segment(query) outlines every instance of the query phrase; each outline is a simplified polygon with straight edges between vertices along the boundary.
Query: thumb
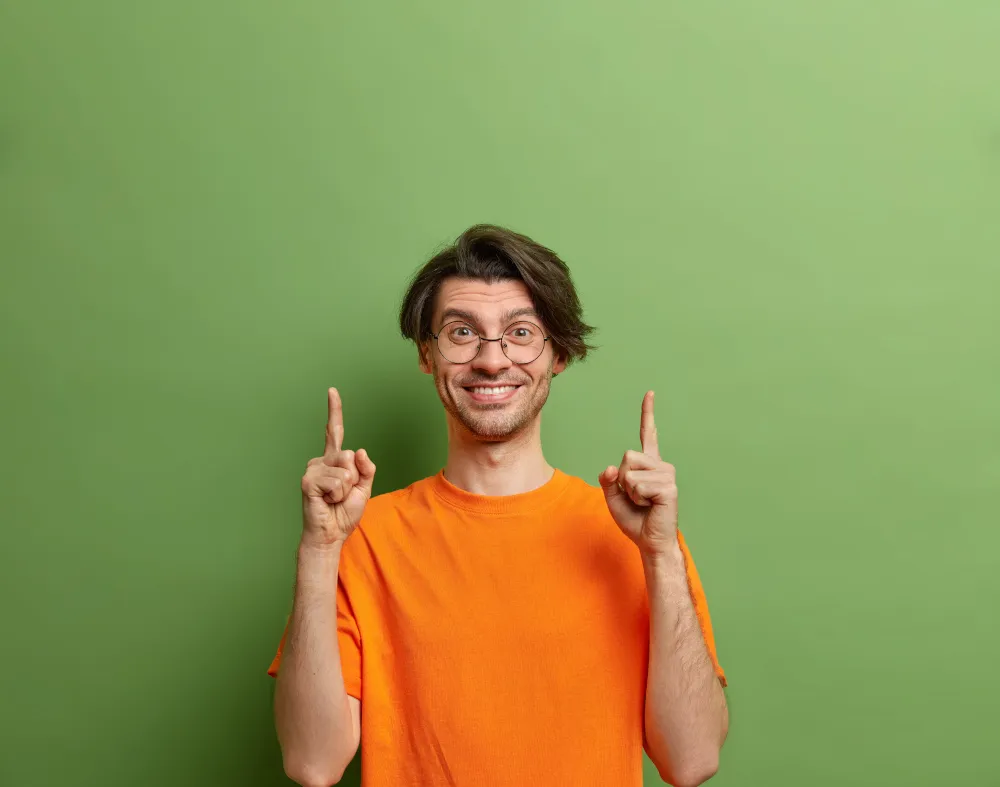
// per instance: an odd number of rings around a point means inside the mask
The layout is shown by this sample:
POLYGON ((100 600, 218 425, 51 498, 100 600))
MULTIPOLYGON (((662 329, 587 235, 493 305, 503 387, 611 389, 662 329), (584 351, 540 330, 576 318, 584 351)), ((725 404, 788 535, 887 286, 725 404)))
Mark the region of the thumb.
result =
POLYGON ((619 495, 623 494, 617 483, 619 474, 618 468, 612 465, 607 467, 599 476, 599 482, 607 499, 610 500, 619 495))
POLYGON ((373 481, 375 475, 376 467, 365 449, 360 449, 356 452, 355 459, 355 464, 358 470, 359 476, 358 485, 365 489, 369 497, 371 496, 373 481))

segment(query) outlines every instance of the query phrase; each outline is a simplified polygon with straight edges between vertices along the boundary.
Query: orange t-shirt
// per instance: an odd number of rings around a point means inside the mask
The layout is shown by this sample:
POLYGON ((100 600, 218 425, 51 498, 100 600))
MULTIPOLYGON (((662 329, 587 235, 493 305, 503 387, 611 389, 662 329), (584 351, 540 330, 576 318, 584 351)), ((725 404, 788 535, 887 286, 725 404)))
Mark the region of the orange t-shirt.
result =
MULTIPOLYGON (((649 616, 644 575, 639 552, 612 520, 601 489, 557 470, 549 482, 534 491, 510 496, 479 496, 457 488, 440 473, 395 492, 374 497, 342 552, 337 597, 340 658, 347 693, 361 700, 363 787, 461 785, 508 787, 527 785, 642 785, 643 716, 649 637, 649 616)), ((717 659, 706 600, 691 556, 681 540, 692 598, 717 676, 726 683, 717 659)), ((268 672, 276 675, 285 638, 268 672)))

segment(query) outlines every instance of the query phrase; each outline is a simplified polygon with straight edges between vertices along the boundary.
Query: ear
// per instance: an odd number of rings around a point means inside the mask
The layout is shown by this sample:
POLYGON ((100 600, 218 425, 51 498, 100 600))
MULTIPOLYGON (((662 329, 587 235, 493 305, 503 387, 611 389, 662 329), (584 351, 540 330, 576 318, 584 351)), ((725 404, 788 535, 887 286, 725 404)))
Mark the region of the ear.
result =
POLYGON ((561 355, 557 355, 553 363, 553 375, 557 375, 564 371, 568 364, 566 357, 561 355))
POLYGON ((432 374, 433 370, 431 360, 431 344, 425 341, 417 344, 418 354, 418 364, 421 371, 426 374, 432 374))

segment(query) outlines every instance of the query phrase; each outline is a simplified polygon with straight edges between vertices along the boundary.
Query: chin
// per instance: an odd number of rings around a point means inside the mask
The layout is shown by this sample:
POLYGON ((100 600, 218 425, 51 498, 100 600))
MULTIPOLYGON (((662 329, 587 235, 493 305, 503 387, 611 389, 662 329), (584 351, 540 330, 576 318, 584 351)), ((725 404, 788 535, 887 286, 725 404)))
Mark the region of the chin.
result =
POLYGON ((498 441, 511 437, 521 430, 525 424, 519 422, 515 423, 491 421, 487 419, 481 419, 464 417, 460 419, 467 429, 477 437, 485 440, 498 441))

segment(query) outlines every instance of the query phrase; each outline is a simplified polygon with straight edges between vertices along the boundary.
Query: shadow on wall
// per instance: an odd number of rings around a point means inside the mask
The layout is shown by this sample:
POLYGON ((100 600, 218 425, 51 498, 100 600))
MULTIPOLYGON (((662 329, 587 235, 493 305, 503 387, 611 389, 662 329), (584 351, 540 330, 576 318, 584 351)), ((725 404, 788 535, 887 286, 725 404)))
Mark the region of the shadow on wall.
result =
POLYGON ((381 494, 403 488, 440 470, 446 460, 447 440, 443 411, 430 377, 422 375, 410 368, 400 368, 389 374, 366 379, 352 389, 359 397, 358 414, 362 416, 365 446, 377 467, 374 494, 381 494))

